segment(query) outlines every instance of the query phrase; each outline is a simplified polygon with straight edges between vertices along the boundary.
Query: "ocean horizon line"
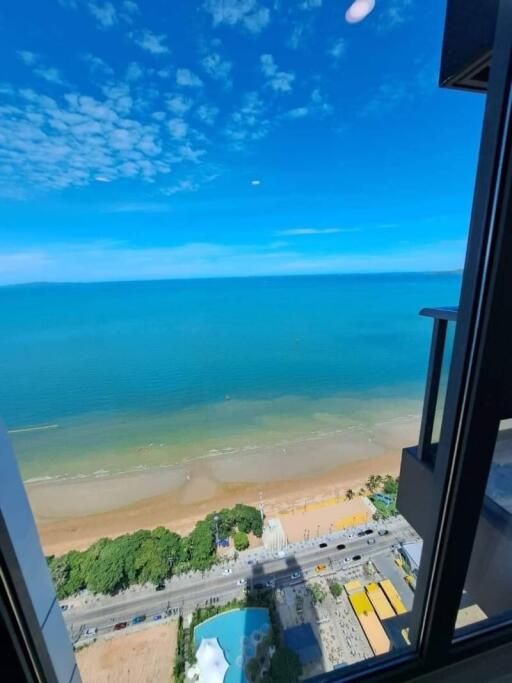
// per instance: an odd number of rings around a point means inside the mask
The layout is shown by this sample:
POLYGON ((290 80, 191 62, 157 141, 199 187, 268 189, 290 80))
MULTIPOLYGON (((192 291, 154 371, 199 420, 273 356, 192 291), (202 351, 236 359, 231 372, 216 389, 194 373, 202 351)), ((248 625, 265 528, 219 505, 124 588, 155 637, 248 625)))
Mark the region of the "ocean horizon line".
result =
POLYGON ((55 280, 31 281, 16 283, 0 283, 0 288, 44 287, 52 286, 87 285, 118 284, 130 284, 176 282, 248 280, 323 278, 344 277, 342 278, 380 276, 384 275, 395 276, 420 275, 430 275, 434 276, 445 275, 462 275, 463 268, 443 270, 391 271, 379 271, 341 272, 323 273, 306 273, 242 275, 230 275, 214 276, 210 275, 185 277, 169 277, 142 279, 84 280, 55 280))

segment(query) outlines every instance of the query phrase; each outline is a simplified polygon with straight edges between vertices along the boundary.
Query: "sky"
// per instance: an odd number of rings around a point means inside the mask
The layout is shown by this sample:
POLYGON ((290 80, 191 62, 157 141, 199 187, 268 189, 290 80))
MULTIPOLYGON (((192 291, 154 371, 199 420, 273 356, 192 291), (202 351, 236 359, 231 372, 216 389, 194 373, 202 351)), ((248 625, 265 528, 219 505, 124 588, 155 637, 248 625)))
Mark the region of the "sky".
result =
POLYGON ((442 0, 376 0, 374 9, 360 22, 347 21, 350 0, 83 0, 20 0, 0 6, 0 284, 48 281, 90 281, 230 276, 437 270, 459 269, 463 264, 484 102, 480 95, 440 89, 437 85, 445 6, 442 0))

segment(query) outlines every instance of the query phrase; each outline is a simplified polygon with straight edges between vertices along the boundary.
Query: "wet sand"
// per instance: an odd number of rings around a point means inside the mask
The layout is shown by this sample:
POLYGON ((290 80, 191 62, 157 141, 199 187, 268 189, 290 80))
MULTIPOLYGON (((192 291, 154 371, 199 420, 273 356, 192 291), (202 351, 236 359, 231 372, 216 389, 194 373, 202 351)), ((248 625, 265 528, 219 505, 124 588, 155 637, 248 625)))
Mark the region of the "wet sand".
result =
POLYGON ((398 474, 401 448, 417 442, 418 416, 378 423, 371 434, 359 430, 315 434, 288 444, 262 447, 245 454, 215 456, 171 467, 112 476, 34 483, 26 486, 36 518, 45 554, 60 554, 74 548, 83 549, 102 536, 115 536, 138 529, 164 525, 180 533, 188 533, 196 521, 212 510, 242 502, 257 505, 261 495, 267 515, 301 501, 341 495, 349 488, 358 489, 370 474, 398 474))

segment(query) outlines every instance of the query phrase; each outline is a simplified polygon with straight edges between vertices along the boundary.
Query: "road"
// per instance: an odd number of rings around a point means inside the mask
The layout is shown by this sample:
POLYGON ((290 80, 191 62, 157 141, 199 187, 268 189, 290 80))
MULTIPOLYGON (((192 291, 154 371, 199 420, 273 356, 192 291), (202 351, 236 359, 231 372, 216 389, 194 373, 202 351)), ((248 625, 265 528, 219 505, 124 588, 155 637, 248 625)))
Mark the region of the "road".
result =
POLYGON ((391 525, 373 524, 371 528, 388 528, 389 534, 380 537, 376 531, 370 536, 348 538, 340 535, 335 539, 319 538, 308 547, 296 549, 284 558, 276 559, 263 559, 260 563, 248 565, 242 556, 235 562, 218 566, 202 574, 198 572, 174 577, 166 582, 165 590, 157 591, 152 587, 133 587, 115 596, 91 597, 87 604, 73 607, 64 612, 64 618, 73 641, 77 641, 87 628, 96 628, 99 635, 110 632, 116 622, 129 621, 137 615, 145 614, 148 620, 159 614, 169 613, 174 614, 186 614, 214 599, 215 604, 223 604, 242 594, 244 586, 237 586, 237 580, 245 579, 250 590, 256 584, 263 584, 267 581, 274 581, 276 587, 293 583, 292 574, 299 571, 303 579, 316 575, 315 568, 318 564, 326 564, 324 576, 355 563, 352 557, 360 555, 361 559, 355 562, 365 562, 372 557, 389 552, 390 547, 410 535, 410 528, 405 521, 395 519, 391 525), (338 550, 336 546, 342 542, 346 549, 338 550), (232 568, 229 575, 224 574, 226 566, 232 568), (327 543, 327 547, 321 549, 320 544, 327 543), (376 542, 368 545, 370 538, 376 542))

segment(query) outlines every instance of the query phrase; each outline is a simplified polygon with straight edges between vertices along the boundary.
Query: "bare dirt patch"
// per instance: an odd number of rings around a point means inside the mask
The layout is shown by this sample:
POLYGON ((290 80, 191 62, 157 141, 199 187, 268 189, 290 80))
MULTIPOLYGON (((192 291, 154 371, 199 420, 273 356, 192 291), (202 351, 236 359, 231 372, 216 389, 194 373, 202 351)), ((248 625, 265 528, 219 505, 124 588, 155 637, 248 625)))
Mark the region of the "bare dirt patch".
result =
POLYGON ((83 683, 168 683, 171 679, 171 675, 176 645, 177 623, 173 622, 143 629, 133 633, 123 633, 111 638, 99 641, 77 653, 77 661, 83 683))

